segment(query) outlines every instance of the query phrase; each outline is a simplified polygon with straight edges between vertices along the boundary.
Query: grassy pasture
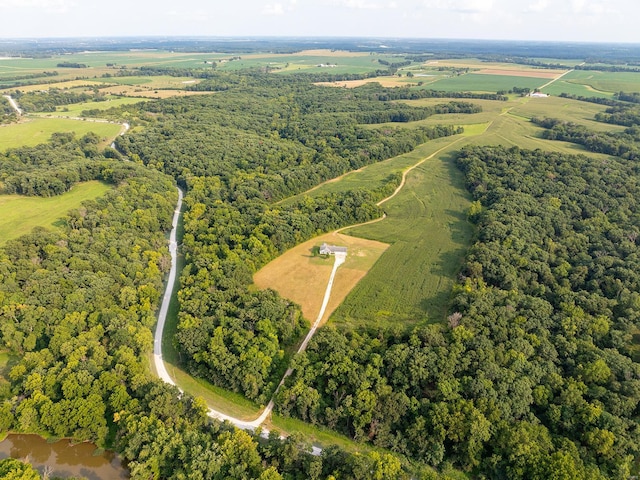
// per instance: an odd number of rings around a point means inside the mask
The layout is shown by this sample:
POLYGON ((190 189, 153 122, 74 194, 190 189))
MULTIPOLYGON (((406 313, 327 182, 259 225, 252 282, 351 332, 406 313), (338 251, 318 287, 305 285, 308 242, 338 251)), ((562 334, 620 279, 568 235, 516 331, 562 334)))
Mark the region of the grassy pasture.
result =
POLYGON ((80 116, 83 110, 108 110, 106 109, 147 101, 147 99, 114 96, 110 96, 104 101, 95 102, 91 101, 63 106, 58 106, 56 112, 49 112, 40 114, 38 115, 46 117, 53 116, 80 116))
POLYGON ((165 89, 155 88, 151 86, 143 85, 134 86, 130 85, 114 85, 99 89, 102 93, 117 96, 143 98, 151 98, 155 99, 160 98, 168 98, 178 96, 204 95, 211 94, 213 92, 191 91, 176 89, 165 89))
POLYGON ((58 226, 61 219, 69 210, 79 207, 83 201, 98 198, 111 188, 107 184, 97 181, 91 181, 75 185, 70 191, 58 196, 45 198, 41 197, 28 197, 17 195, 0 195, 0 209, 4 213, 0 218, 0 247, 7 241, 28 233, 36 226, 51 228, 58 226))
POLYGON ((559 95, 563 93, 587 97, 610 98, 614 95, 609 92, 598 91, 587 85, 583 85, 571 82, 563 78, 550 85, 541 89, 542 92, 551 95, 559 95))
POLYGON ((75 132, 77 136, 81 136, 89 132, 94 132, 101 137, 105 139, 105 144, 117 136, 121 128, 120 124, 76 120, 61 118, 30 118, 20 123, 0 126, 0 151, 23 146, 33 146, 48 141, 52 134, 56 132, 75 132))
POLYGON ((631 92, 640 92, 640 73, 630 72, 607 72, 583 70, 575 70, 562 79, 566 79, 569 82, 588 86, 598 91, 615 93, 620 91, 631 92))
POLYGON ((307 241, 289 250, 268 264, 254 275, 254 281, 257 287, 262 289, 271 288, 279 292, 283 296, 301 305, 304 316, 312 323, 316 320, 321 307, 325 291, 334 262, 333 258, 314 257, 311 252, 314 246, 320 246, 323 242, 349 247, 346 262, 337 271, 329 302, 322 321, 326 320, 334 309, 339 305, 349 292, 366 274, 389 245, 382 243, 335 233, 329 233, 307 241))
POLYGON ((549 80, 538 78, 533 78, 525 76, 501 75, 490 75, 484 74, 470 73, 468 74, 441 79, 429 84, 425 88, 451 92, 456 91, 464 91, 487 92, 495 93, 500 90, 509 90, 514 87, 535 89, 545 84, 549 80))

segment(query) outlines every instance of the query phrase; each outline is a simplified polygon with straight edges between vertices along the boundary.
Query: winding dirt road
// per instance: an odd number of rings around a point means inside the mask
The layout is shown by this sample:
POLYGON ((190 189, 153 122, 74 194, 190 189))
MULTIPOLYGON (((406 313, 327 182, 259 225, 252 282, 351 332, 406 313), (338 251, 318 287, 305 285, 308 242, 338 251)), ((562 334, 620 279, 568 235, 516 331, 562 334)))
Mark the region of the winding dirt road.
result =
POLYGON ((16 101, 9 95, 3 95, 3 97, 7 99, 13 109, 17 112, 18 116, 21 116, 23 112, 22 111, 19 107, 16 101))
MULTIPOLYGON (((175 283, 177 264, 177 249, 176 232, 182 205, 183 192, 178 188, 179 197, 172 223, 172 228, 169 240, 169 248, 171 256, 171 267, 165 292, 159 312, 157 325, 154 337, 154 364, 159 378, 172 385, 177 386, 167 371, 162 355, 162 338, 168 310, 175 283)), ((212 408, 207 412, 210 417, 223 421, 228 421, 239 428, 253 431, 261 425, 271 413, 274 407, 274 402, 273 398, 284 383, 287 377, 293 373, 290 367, 283 376, 270 401, 261 414, 256 419, 249 421, 236 418, 225 414, 212 408)), ((335 255, 332 271, 328 281, 319 313, 310 330, 298 349, 297 353, 302 353, 317 330, 326 310, 337 270, 346 261, 346 253, 335 255)), ((461 137, 422 159, 407 169, 403 171, 401 182, 391 195, 377 202, 379 206, 395 197, 405 185, 407 176, 413 169, 464 139, 461 137)), ((323 450, 317 447, 312 447, 312 454, 320 455, 323 450)), ((380 218, 364 223, 372 223, 380 221, 387 217, 385 213, 380 218)), ((267 429, 262 429, 261 435, 266 438, 269 433, 267 429)), ((352 225, 335 231, 337 233, 344 229, 354 227, 359 225, 352 225)))
MULTIPOLYGON (((162 338, 170 302, 177 274, 177 242, 176 235, 177 227, 181 213, 183 194, 182 190, 178 187, 178 200, 172 221, 172 227, 169 238, 169 249, 171 257, 171 266, 164 294, 159 312, 154 338, 153 360, 158 377, 168 384, 175 386, 182 392, 168 373, 162 354, 162 338)), ((338 267, 345 262, 346 254, 336 254, 332 271, 325 292, 322 305, 318 316, 298 350, 298 354, 304 351, 308 343, 315 333, 326 310, 329 300, 334 280, 338 267)), ((230 416, 211 408, 207 411, 210 417, 223 421, 228 421, 239 428, 253 431, 263 423, 273 410, 274 402, 272 398, 267 406, 258 418, 251 421, 246 421, 230 416)), ((291 374, 292 370, 288 369, 279 384, 274 395, 283 384, 287 377, 291 374)), ((312 447, 312 454, 319 456, 322 450, 317 447, 312 447)), ((267 438, 269 431, 263 428, 261 435, 267 438)))

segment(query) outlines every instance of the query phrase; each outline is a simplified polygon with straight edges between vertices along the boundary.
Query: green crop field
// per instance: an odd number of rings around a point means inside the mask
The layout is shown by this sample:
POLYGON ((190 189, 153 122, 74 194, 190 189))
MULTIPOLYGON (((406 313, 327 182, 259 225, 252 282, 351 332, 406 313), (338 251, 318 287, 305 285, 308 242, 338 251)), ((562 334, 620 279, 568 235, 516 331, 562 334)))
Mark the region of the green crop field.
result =
MULTIPOLYGON (((402 171, 447 145, 452 145, 408 174, 406 184, 399 194, 383 206, 388 216, 381 222, 349 229, 345 233, 392 244, 331 317, 330 321, 338 325, 388 325, 401 323, 405 325, 444 319, 449 301, 449 293, 472 235, 472 227, 466 220, 466 209, 469 201, 460 174, 452 163, 452 152, 467 144, 486 145, 500 144, 568 153, 587 153, 591 156, 604 159, 609 157, 586 152, 580 145, 541 139, 542 129, 529 121, 533 116, 554 117, 583 124, 601 131, 615 131, 623 128, 595 122, 592 117, 606 106, 555 97, 541 98, 516 97, 508 101, 471 100, 483 107, 483 111, 476 114, 437 115, 408 125, 426 125, 446 123, 466 126, 465 135, 435 140, 422 145, 412 152, 372 165, 327 182, 303 194, 313 196, 360 187, 374 188, 382 183, 389 174, 402 171)), ((423 99, 407 102, 416 105, 430 105, 441 103, 447 99, 423 99)))
POLYGON ((453 163, 452 154, 439 154, 410 172, 405 185, 399 194, 383 205, 388 217, 381 222, 348 229, 345 233, 391 244, 369 273, 355 288, 329 320, 335 324, 391 325, 401 323, 405 326, 430 320, 438 321, 444 318, 448 305, 451 288, 473 234, 473 227, 467 222, 465 213, 469 203, 469 197, 465 190, 463 177, 453 163))
POLYGON ((621 91, 630 92, 640 92, 640 73, 628 72, 606 72, 583 70, 574 70, 541 91, 553 95, 557 95, 564 93, 585 96, 598 97, 605 98, 612 97, 614 93, 621 91))
POLYGON ((86 102, 64 106, 57 107, 57 111, 50 114, 53 116, 59 115, 66 116, 80 116, 83 110, 105 110, 111 108, 147 101, 147 99, 128 97, 108 96, 107 100, 98 102, 86 102))
POLYGON ((540 87, 549 81, 546 79, 521 76, 499 75, 477 74, 470 73, 463 75, 445 78, 429 84, 427 88, 451 92, 459 91, 496 92, 502 90, 508 91, 514 87, 535 89, 540 87))
POLYGON ((30 232, 36 226, 55 228, 69 210, 79 207, 83 201, 96 198, 107 192, 110 188, 107 184, 97 181, 91 181, 76 185, 67 193, 53 197, 28 197, 17 195, 0 195, 0 209, 4 213, 0 218, 0 246, 12 239, 30 232))
POLYGON ((86 121, 58 118, 30 118, 26 121, 21 123, 0 126, 0 151, 21 146, 33 146, 47 141, 54 132, 75 132, 77 136, 81 136, 89 132, 94 132, 101 137, 108 141, 114 138, 119 132, 122 127, 118 124, 86 121))
POLYGON ((582 70, 576 70, 568 74, 563 78, 573 83, 586 85, 598 91, 615 93, 620 91, 631 92, 640 92, 640 73, 630 72, 606 72, 582 70))

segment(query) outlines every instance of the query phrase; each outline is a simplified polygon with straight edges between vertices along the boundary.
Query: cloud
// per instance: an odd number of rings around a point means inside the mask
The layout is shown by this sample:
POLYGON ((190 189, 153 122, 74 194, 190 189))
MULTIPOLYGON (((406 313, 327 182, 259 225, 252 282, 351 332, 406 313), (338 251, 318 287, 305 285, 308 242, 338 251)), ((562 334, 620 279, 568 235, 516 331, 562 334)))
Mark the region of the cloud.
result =
POLYGON ((490 13, 494 7, 494 0, 425 0, 423 3, 424 6, 431 9, 446 10, 460 13, 469 14, 490 13))
MULTIPOLYGON (((328 3, 331 5, 353 9, 364 10, 379 10, 385 8, 385 6, 379 3, 371 2, 364 0, 333 0, 328 3)), ((392 2, 389 4, 389 8, 396 8, 391 5, 396 2, 392 2)))
POLYGON ((295 10, 297 4, 297 0, 289 0, 289 2, 285 4, 279 2, 275 3, 266 4, 263 8, 262 13, 263 15, 278 16, 283 15, 288 12, 295 10))
POLYGON ((18 8, 25 9, 36 9, 56 13, 62 13, 66 12, 77 4, 75 0, 0 0, 0 8, 10 8, 14 9, 18 8))
POLYGON ((285 12, 284 6, 280 3, 276 3, 274 4, 266 4, 263 9, 262 12, 263 15, 267 15, 274 16, 283 15, 285 12))
POLYGON ((550 0, 538 0, 538 1, 529 5, 527 9, 528 12, 539 13, 540 13, 546 10, 550 5, 550 0))

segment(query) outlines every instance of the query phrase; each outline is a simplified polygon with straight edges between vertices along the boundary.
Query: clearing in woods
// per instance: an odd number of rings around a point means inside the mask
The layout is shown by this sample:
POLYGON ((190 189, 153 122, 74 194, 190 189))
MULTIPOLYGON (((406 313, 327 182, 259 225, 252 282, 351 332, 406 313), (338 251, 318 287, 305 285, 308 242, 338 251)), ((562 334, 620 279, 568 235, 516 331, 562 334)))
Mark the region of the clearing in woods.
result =
POLYGON ((291 249, 265 266, 254 275, 254 281, 257 287, 262 289, 271 288, 277 291, 283 296, 301 305, 304 317, 313 323, 320 310, 325 290, 334 262, 333 257, 314 256, 312 250, 324 243, 346 246, 348 250, 346 261, 339 269, 336 275, 327 309, 320 324, 323 324, 351 290, 365 275, 389 245, 383 243, 336 233, 329 233, 314 238, 291 249))
POLYGON ((60 225, 65 214, 70 210, 81 206, 83 201, 98 198, 108 191, 111 187, 104 183, 97 181, 90 181, 75 185, 69 192, 53 197, 27 197, 20 195, 0 195, 0 210, 4 213, 0 218, 0 246, 4 245, 7 241, 28 233, 36 226, 54 228, 60 225))
MULTIPOLYGON (((529 121, 532 116, 552 116, 586 125, 591 129, 615 131, 623 128, 594 122, 593 116, 607 106, 554 97, 539 99, 517 97, 507 101, 471 100, 483 106, 483 111, 476 114, 437 115, 408 125, 452 124, 465 126, 465 135, 439 139, 425 143, 412 152, 364 168, 327 182, 299 196, 316 196, 361 187, 374 188, 382 184, 389 174, 402 171, 426 158, 425 162, 407 174, 406 185, 395 197, 382 205, 387 215, 384 221, 348 228, 343 233, 390 244, 365 277, 360 280, 330 318, 331 323, 347 326, 364 325, 390 326, 399 324, 405 328, 417 324, 441 320, 446 317, 451 289, 473 235, 473 227, 465 218, 470 199, 465 189, 463 176, 454 165, 452 152, 466 145, 501 144, 568 153, 581 153, 604 159, 608 156, 586 152, 582 147, 569 143, 545 140, 540 137, 541 129, 529 121), (433 154, 449 144, 449 149, 433 154)), ((424 99, 407 102, 416 105, 440 104, 447 99, 424 99)), ((291 298, 280 286, 265 280, 260 286, 276 288, 284 297, 291 298)), ((315 275, 310 271, 296 273, 301 278, 310 279, 315 275)), ((316 292, 316 304, 320 303, 323 294, 316 292)), ((284 261, 291 251, 273 262, 284 261)), ((327 263, 325 276, 329 275, 331 266, 327 263)))
POLYGON ((26 146, 34 146, 48 141, 53 133, 58 132, 75 132, 76 136, 80 137, 89 132, 94 132, 100 137, 104 139, 103 146, 105 146, 109 143, 117 136, 121 129, 121 125, 116 123, 98 122, 87 121, 59 118, 33 118, 33 117, 19 123, 4 125, 0 126, 0 151, 4 151, 10 148, 16 148, 26 146))

